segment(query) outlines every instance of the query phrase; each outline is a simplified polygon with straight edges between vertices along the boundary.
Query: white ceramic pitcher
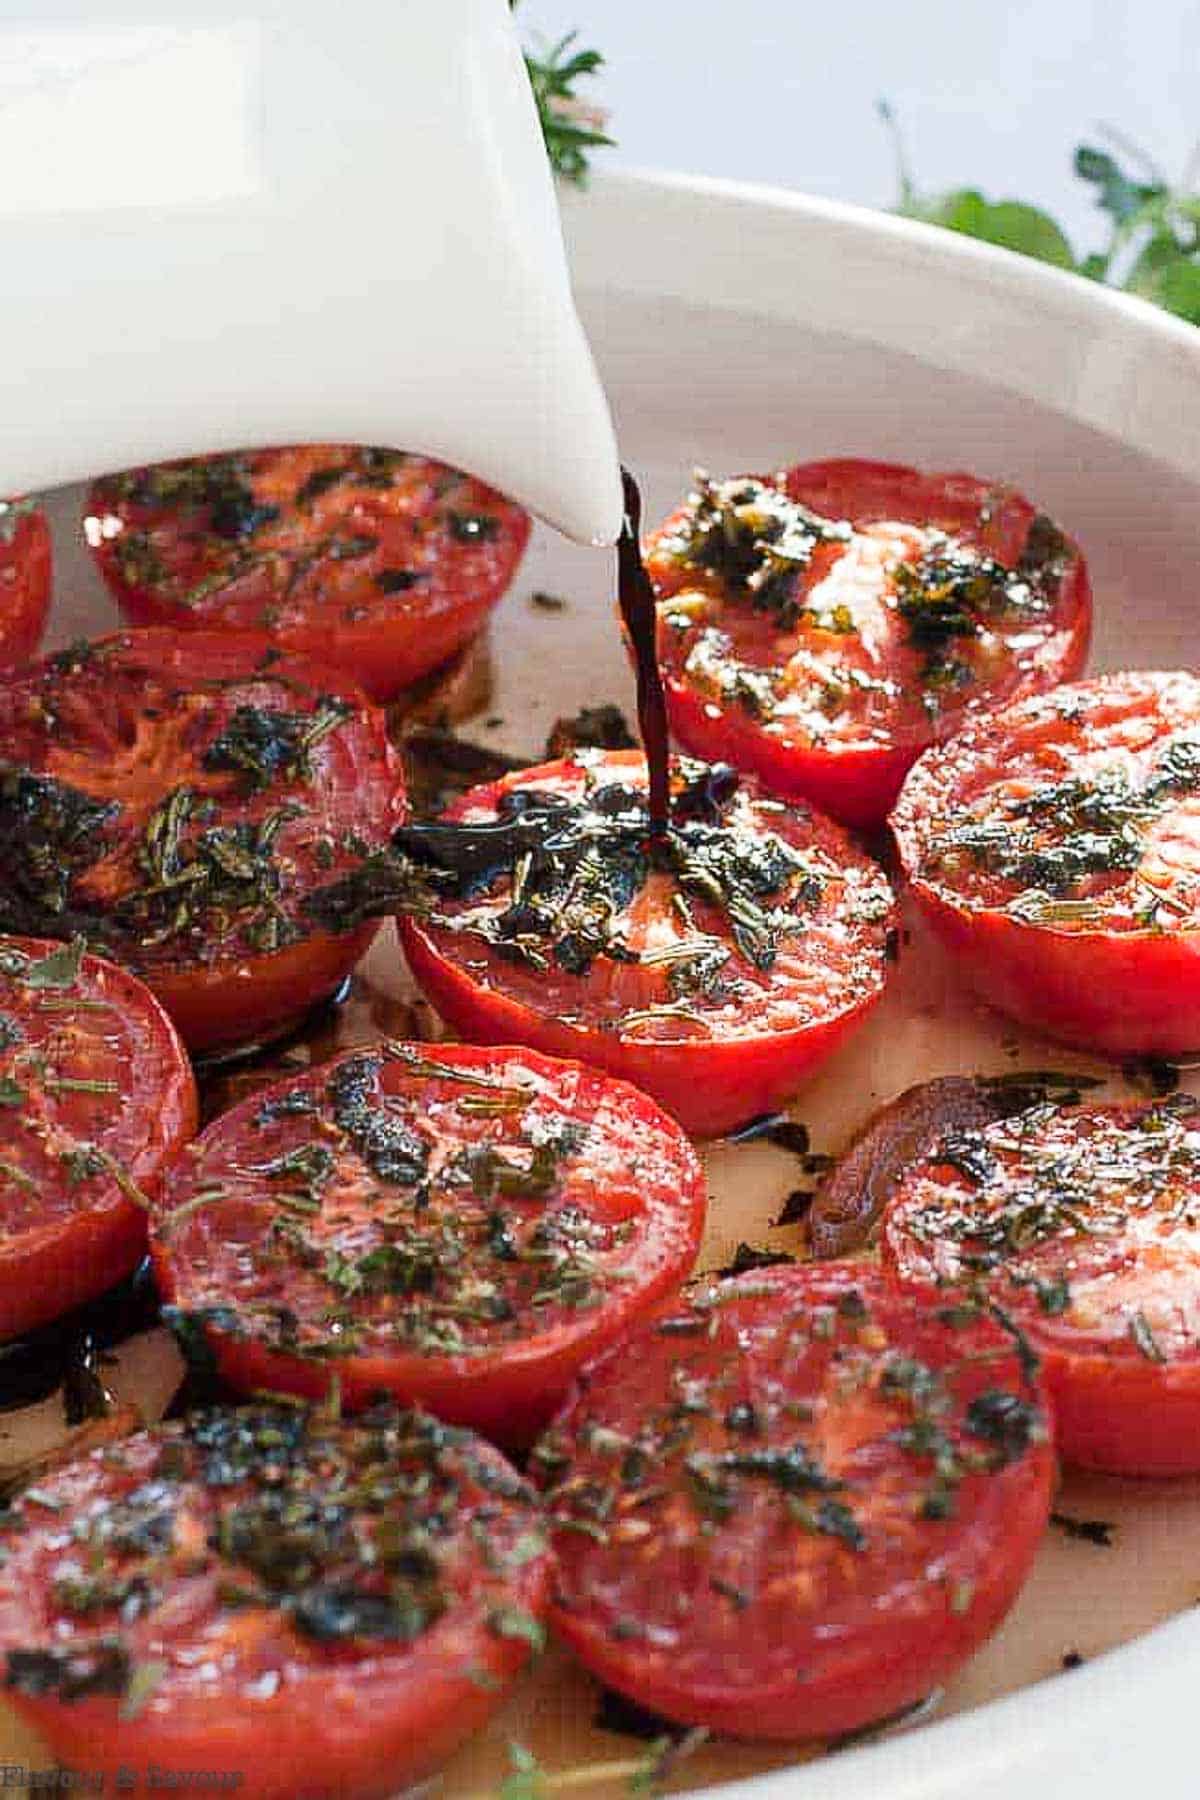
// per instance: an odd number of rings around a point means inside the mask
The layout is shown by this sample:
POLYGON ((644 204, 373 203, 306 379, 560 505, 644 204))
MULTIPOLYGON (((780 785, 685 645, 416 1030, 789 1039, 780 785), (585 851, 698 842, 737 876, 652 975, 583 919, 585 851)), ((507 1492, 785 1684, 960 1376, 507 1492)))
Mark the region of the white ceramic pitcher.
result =
POLYGON ((553 188, 507 0, 58 0, 44 23, 27 0, 0 0, 0 494, 27 491, 166 456, 248 445, 333 438, 414 448, 471 470, 581 541, 612 542, 621 518, 619 475, 611 418, 570 296, 553 188))

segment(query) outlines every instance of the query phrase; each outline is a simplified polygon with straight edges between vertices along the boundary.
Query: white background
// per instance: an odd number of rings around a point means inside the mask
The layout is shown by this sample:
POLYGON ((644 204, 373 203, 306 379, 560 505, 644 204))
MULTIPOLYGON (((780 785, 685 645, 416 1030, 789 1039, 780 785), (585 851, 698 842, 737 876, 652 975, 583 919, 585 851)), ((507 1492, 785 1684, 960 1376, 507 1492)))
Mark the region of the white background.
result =
POLYGON ((1200 132, 1200 0, 690 0, 521 0, 522 28, 554 36, 579 26, 581 42, 602 48, 610 64, 593 87, 612 112, 613 161, 773 182, 878 206, 892 205, 897 189, 892 151, 874 110, 877 97, 886 96, 900 117, 919 184, 927 190, 973 184, 995 198, 1026 198, 1051 209, 1081 249, 1102 237, 1087 191, 1070 174, 1071 151, 1103 121, 1120 127, 1178 179, 1200 132))

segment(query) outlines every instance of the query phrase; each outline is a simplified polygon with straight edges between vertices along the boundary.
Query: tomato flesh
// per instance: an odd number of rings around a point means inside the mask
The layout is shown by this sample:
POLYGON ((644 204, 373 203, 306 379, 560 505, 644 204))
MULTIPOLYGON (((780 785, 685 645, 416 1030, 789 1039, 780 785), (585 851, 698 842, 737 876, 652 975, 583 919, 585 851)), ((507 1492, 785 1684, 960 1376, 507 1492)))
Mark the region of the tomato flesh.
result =
POLYGON ((885 1213, 881 1235, 885 1265, 899 1283, 926 1290, 933 1284, 994 1300, 1019 1324, 1041 1357, 1053 1401, 1059 1449, 1067 1461, 1127 1475, 1177 1475, 1200 1469, 1200 1099, 1176 1095, 1167 1100, 1120 1106, 1043 1107, 968 1133, 955 1133, 911 1168, 885 1213))
POLYGON ((1047 1519, 1054 1473, 1044 1414, 1011 1339, 985 1317, 944 1317, 928 1301, 890 1292, 876 1269, 833 1262, 757 1273, 700 1289, 685 1308, 664 1317, 593 1368, 534 1456, 545 1477, 558 1567, 551 1616, 558 1632, 602 1681, 673 1719, 747 1738, 798 1739, 843 1733, 912 1705, 946 1679, 998 1624, 1019 1590, 1047 1519))
POLYGON ((432 862, 437 899, 431 910, 401 920, 402 940, 413 974, 443 1018, 469 1041, 526 1043, 546 1053, 588 1061, 641 1087, 693 1133, 713 1135, 785 1100, 866 1014, 882 992, 893 901, 884 875, 838 829, 802 802, 787 807, 765 799, 729 771, 682 764, 674 773, 674 821, 662 845, 649 846, 645 760, 636 752, 582 753, 471 790, 444 815, 452 829, 414 827, 398 835, 416 859, 432 862))
POLYGON ((659 647, 672 726, 687 750, 754 772, 774 793, 806 796, 842 822, 865 828, 883 823, 909 767, 922 750, 957 731, 966 710, 1053 686, 1081 672, 1089 643, 1091 608, 1087 570, 1078 548, 1017 492, 961 474, 926 474, 901 466, 847 459, 797 465, 766 480, 742 476, 716 485, 706 479, 652 537, 647 562, 659 594, 659 647))
POLYGON ((45 1478, 6 1514, 0 1588, 0 1635, 8 1700, 68 1764, 106 1776, 105 1791, 145 1793, 159 1787, 222 1773, 255 1800, 379 1800, 426 1776, 496 1708, 536 1639, 549 1565, 534 1495, 492 1447, 418 1414, 371 1415, 364 1425, 337 1424, 299 1407, 261 1407, 200 1413, 113 1444, 45 1478), (135 1771, 135 1785, 109 1788, 121 1766, 135 1771))
POLYGON ((252 1098, 217 1119, 176 1164, 150 1237, 161 1288, 178 1311, 207 1329, 225 1378, 240 1388, 322 1395, 336 1377, 344 1406, 360 1406, 382 1391, 516 1446, 530 1442, 563 1398, 578 1367, 679 1287, 695 1260, 704 1219, 704 1183, 698 1160, 680 1129, 638 1091, 589 1069, 520 1051, 385 1044, 355 1052, 252 1098))
POLYGON ((280 658, 261 637, 146 630, 100 641, 26 667, 0 682, 0 925, 61 937, 77 931, 137 972, 159 996, 192 1049, 244 1042, 286 1023, 340 982, 372 939, 373 924, 336 933, 317 928, 304 909, 309 893, 383 844, 406 811, 401 770, 382 718, 342 676, 299 658, 280 658))
POLYGON ((1115 1056, 1184 1054, 1200 1044, 1200 681, 1190 675, 1134 672, 1107 676, 1031 699, 973 723, 946 749, 923 758, 907 781, 891 823, 917 902, 968 978, 994 1005, 1052 1036, 1115 1056))
POLYGON ((45 626, 51 594, 52 548, 49 528, 42 510, 26 502, 0 502, 0 668, 23 661, 37 651, 45 626))
POLYGON ((157 1188, 165 1162, 196 1128, 197 1104, 191 1069, 175 1030, 157 1001, 142 984, 117 966, 50 941, 0 936, 0 1338, 18 1336, 92 1299, 132 1270, 144 1252, 146 1236, 144 1204, 157 1188))
POLYGON ((531 529, 527 513, 483 484, 427 458, 378 448, 330 444, 256 450, 189 459, 104 477, 90 491, 83 528, 103 576, 130 621, 186 629, 236 628, 267 632, 281 648, 343 668, 374 701, 387 700, 447 661, 474 636, 515 575, 531 529))

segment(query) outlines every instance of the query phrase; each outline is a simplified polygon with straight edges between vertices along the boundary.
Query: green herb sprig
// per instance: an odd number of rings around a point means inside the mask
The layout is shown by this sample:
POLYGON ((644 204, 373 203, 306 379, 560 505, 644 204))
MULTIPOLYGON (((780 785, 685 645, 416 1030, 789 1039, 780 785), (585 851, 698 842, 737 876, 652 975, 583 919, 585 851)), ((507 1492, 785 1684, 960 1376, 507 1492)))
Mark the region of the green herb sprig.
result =
POLYGON ((1049 213, 1024 201, 987 199, 977 188, 963 187, 936 194, 924 193, 915 183, 891 106, 881 99, 877 110, 893 138, 899 184, 898 213, 985 241, 1138 296, 1194 324, 1200 324, 1200 193, 1195 192, 1195 161, 1178 184, 1172 182, 1141 149, 1108 126, 1101 129, 1111 148, 1077 144, 1072 159, 1073 174, 1092 189, 1094 200, 1106 223, 1108 238, 1102 249, 1079 256, 1063 229, 1049 213))
POLYGON ((592 1788, 622 1791, 629 1796, 656 1795, 679 1763, 698 1749, 710 1735, 701 1727, 689 1731, 667 1732, 649 1743, 644 1753, 636 1757, 582 1765, 552 1772, 544 1769, 525 1745, 509 1740, 510 1772, 498 1790, 498 1800, 550 1800, 553 1795, 592 1788))
MULTIPOLYGON (((524 58, 538 111, 547 152, 554 173, 579 188, 587 184, 591 150, 614 145, 604 128, 607 116, 603 109, 579 96, 578 83, 595 76, 604 65, 604 58, 598 50, 577 48, 578 32, 570 32, 554 43, 538 39, 524 49, 524 58)), ((514 11, 520 0, 509 0, 514 11)))

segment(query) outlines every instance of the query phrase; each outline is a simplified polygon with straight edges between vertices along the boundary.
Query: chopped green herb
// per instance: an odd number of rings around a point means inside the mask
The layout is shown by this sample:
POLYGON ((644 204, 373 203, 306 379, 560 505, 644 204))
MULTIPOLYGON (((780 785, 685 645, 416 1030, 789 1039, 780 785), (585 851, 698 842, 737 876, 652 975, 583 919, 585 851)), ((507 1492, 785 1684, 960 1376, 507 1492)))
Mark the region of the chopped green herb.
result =
POLYGON ((1048 1281, 1039 1281, 1035 1283, 1035 1290, 1041 1310, 1047 1315, 1056 1316, 1065 1313, 1070 1308, 1071 1298, 1069 1285, 1065 1277, 1058 1277, 1048 1281))
POLYGON ((1200 793, 1200 739, 1181 737, 1169 741, 1149 775, 1135 785, 1120 763, 1084 776, 1069 776, 1006 802, 1002 812, 965 820, 941 832, 929 847, 929 866, 951 873, 965 862, 1013 883, 1020 891, 1010 908, 1026 919, 1048 922, 1051 916, 1069 921, 1064 905, 1081 907, 1080 919, 1091 917, 1089 896, 1077 892, 1092 875, 1135 871, 1143 858, 1145 831, 1177 797, 1200 793))
POLYGON ((536 1654, 540 1654, 546 1643, 545 1627, 533 1615, 514 1607, 492 1609, 488 1616, 488 1628, 497 1636, 526 1643, 536 1654))
POLYGON ((788 1253, 752 1246, 744 1242, 739 1242, 729 1263, 714 1272, 720 1277, 735 1277, 756 1270, 795 1263, 795 1257, 788 1253))
POLYGON ((75 1649, 17 1648, 8 1652, 5 1685, 10 1689, 35 1698, 50 1696, 68 1703, 94 1695, 124 1695, 134 1672, 128 1653, 117 1640, 104 1639, 75 1649))
POLYGON ((318 468, 311 473, 297 489, 294 499, 294 504, 300 507, 306 507, 341 483, 351 473, 346 465, 331 465, 318 468))
POLYGON ((802 613, 796 590, 819 542, 847 542, 851 535, 850 523, 823 518, 770 483, 742 477, 715 484, 703 471, 697 471, 685 513, 671 536, 661 543, 660 552, 685 565, 721 576, 730 595, 744 597, 756 610, 772 613, 783 630, 794 626, 802 613))
POLYGON ((70 942, 49 953, 46 957, 27 965, 21 976, 23 985, 36 990, 69 990, 77 984, 86 947, 83 937, 75 937, 70 942))
POLYGON ((375 572, 374 581, 379 591, 386 595, 407 592, 428 578, 421 572, 409 569, 389 568, 375 572))
POLYGON ((225 730, 211 743, 202 760, 206 770, 230 770, 241 774, 250 792, 263 792, 277 781, 306 781, 312 779, 312 751, 353 714, 353 707, 340 699, 322 697, 311 714, 239 704, 225 730))
POLYGON ((569 755, 580 749, 617 750, 635 748, 637 741, 622 711, 615 704, 605 703, 583 708, 576 716, 557 719, 546 740, 545 755, 550 760, 569 755))
POLYGON ((1050 1523, 1064 1533, 1067 1537, 1103 1548, 1111 1548, 1116 1527, 1109 1522, 1095 1519, 1080 1519, 1059 1511, 1053 1511, 1050 1515, 1050 1523))
POLYGON ((1129 1332, 1137 1348, 1143 1357, 1150 1361, 1161 1364, 1167 1362, 1167 1357, 1158 1342, 1151 1326, 1144 1314, 1139 1310, 1132 1315, 1129 1322, 1129 1332))
POLYGON ((159 1659, 152 1659, 134 1664, 127 1679, 118 1714, 123 1721, 129 1721, 138 1717, 162 1682, 168 1671, 168 1663, 159 1659))
POLYGON ((990 1443, 1001 1463, 1013 1462, 1024 1455, 1031 1445, 1045 1439, 1045 1427, 1035 1406, 1020 1396, 997 1389, 988 1389, 971 1401, 966 1412, 966 1427, 968 1431, 990 1443))
POLYGON ((498 1800, 545 1800, 548 1790, 546 1777, 531 1752, 517 1742, 510 1740, 508 1750, 511 1771, 499 1788, 498 1800))

